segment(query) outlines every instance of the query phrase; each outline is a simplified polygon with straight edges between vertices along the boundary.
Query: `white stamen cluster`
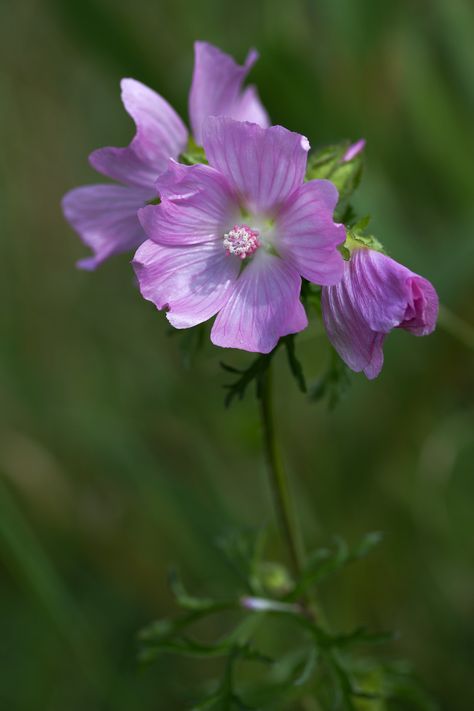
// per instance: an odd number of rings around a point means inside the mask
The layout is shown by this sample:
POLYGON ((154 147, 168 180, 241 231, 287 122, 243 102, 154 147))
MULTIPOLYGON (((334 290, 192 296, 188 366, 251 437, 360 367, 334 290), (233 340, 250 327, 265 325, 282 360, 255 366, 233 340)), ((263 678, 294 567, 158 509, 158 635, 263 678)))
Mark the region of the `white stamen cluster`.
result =
POLYGON ((252 229, 244 224, 242 225, 236 225, 228 232, 224 234, 223 244, 228 255, 235 255, 242 259, 244 259, 255 252, 260 245, 259 240, 259 231, 252 229))

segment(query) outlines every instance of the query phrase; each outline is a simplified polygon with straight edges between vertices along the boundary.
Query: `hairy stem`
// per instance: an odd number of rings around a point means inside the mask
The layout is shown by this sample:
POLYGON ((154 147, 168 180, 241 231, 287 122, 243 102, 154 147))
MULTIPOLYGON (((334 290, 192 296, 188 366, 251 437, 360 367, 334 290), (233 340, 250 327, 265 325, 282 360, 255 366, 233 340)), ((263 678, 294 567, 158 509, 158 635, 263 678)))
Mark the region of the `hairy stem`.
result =
POLYGON ((273 398, 271 365, 270 363, 261 375, 259 396, 260 406, 260 413, 263 431, 263 441, 266 460, 276 512, 281 533, 286 542, 293 573, 297 578, 301 574, 303 563, 303 553, 301 537, 298 529, 288 481, 282 461, 275 433, 273 410, 273 398))

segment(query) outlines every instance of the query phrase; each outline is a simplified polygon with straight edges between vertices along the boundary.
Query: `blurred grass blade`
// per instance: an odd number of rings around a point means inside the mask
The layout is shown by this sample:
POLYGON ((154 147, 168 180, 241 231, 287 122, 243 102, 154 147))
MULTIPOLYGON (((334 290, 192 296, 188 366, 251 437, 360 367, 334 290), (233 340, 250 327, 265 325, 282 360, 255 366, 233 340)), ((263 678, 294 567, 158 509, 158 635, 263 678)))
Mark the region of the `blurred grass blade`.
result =
MULTIPOLYGON (((25 591, 33 596, 46 612, 95 689, 101 696, 106 697, 111 680, 111 672, 105 657, 101 654, 98 645, 74 601, 70 595, 22 513, 2 476, 0 474, 0 557, 24 585, 25 591)), ((118 701, 118 708, 126 708, 126 702, 118 701)))

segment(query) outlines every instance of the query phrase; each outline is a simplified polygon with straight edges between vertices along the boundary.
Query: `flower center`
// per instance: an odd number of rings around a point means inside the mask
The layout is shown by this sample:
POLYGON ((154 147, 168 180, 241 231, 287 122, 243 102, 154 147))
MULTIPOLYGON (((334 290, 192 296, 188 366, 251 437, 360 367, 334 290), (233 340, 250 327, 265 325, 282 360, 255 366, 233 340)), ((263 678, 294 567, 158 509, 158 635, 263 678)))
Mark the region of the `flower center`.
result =
POLYGON ((255 252, 260 247, 259 236, 259 231, 251 228, 243 223, 242 225, 234 225, 230 231, 224 234, 223 244, 228 255, 235 255, 242 259, 244 259, 255 252))

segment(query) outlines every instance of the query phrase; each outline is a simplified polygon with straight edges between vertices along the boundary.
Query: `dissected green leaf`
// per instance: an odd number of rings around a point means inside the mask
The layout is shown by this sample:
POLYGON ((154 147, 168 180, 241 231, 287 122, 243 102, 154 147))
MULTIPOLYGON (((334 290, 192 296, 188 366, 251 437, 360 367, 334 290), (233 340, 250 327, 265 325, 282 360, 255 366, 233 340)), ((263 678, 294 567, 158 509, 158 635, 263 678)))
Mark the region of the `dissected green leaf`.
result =
POLYGON ((265 594, 265 580, 264 576, 265 570, 261 568, 262 563, 263 547, 266 533, 264 528, 241 531, 231 530, 217 539, 217 544, 224 553, 229 562, 244 584, 246 589, 252 594, 258 595, 265 594))
POLYGON ((306 393, 307 391, 306 382, 302 366, 296 355, 295 344, 295 335, 288 335, 282 339, 285 345, 290 369, 296 381, 301 392, 306 393))
POLYGON ((410 665, 405 662, 399 662, 383 666, 384 676, 384 693, 387 700, 387 711, 440 711, 440 707, 424 687, 414 673, 410 665))
POLYGON ((373 532, 365 535, 357 545, 350 549, 342 538, 335 538, 335 547, 332 549, 325 548, 319 549, 309 556, 302 574, 296 582, 295 587, 286 599, 297 600, 311 587, 320 582, 329 576, 337 572, 350 563, 367 555, 382 539, 382 534, 379 532, 373 532))
POLYGON ((304 686, 310 679, 314 672, 317 664, 318 654, 316 649, 313 645, 308 651, 307 657, 303 667, 297 677, 294 681, 295 686, 304 686))
POLYGON ((169 620, 159 621, 142 632, 140 636, 141 644, 139 659, 142 663, 148 663, 155 660, 158 654, 165 653, 172 653, 187 656, 204 658, 209 657, 226 657, 238 651, 240 656, 248 660, 269 663, 273 661, 269 656, 261 653, 251 645, 250 640, 258 626, 260 621, 257 616, 248 616, 241 620, 234 629, 214 642, 202 642, 190 636, 184 632, 198 620, 206 616, 200 611, 199 618, 194 614, 180 617, 173 621, 169 620))
POLYGON ((235 665, 237 661, 241 659, 249 661, 263 661, 267 662, 268 660, 262 657, 258 658, 254 656, 252 652, 248 646, 234 646, 230 651, 227 661, 224 675, 220 684, 215 691, 197 705, 193 706, 192 711, 230 711, 233 709, 240 709, 243 711, 258 711, 256 708, 245 703, 235 689, 234 679, 235 665))
MULTIPOLYGON (((289 367, 291 372, 295 378, 301 391, 306 393, 306 384, 302 366, 296 355, 294 339, 296 337, 292 334, 281 338, 275 347, 270 353, 258 355, 250 364, 247 368, 240 369, 220 361, 221 366, 227 373, 238 376, 235 381, 224 386, 228 391, 225 400, 226 407, 230 406, 235 398, 242 399, 251 383, 255 382, 257 389, 257 397, 260 397, 260 390, 262 379, 271 362, 272 359, 281 345, 285 345, 287 354, 289 367)), ((310 297, 310 291, 307 287, 307 301, 310 297)))
POLYGON ((201 645, 185 635, 185 631, 200 620, 217 613, 240 608, 239 601, 211 601, 205 606, 192 609, 188 612, 172 620, 168 619, 157 620, 140 631, 138 635, 139 647, 139 660, 146 663, 154 660, 159 652, 177 652, 185 654, 190 653, 200 656, 215 656, 221 653, 224 640, 220 640, 213 645, 201 645))
POLYGON ((186 611, 174 620, 160 620, 149 626, 140 635, 141 646, 140 659, 145 662, 153 661, 159 654, 168 653, 198 658, 225 658, 225 668, 221 679, 207 696, 193 707, 194 711, 285 708, 304 699, 313 699, 322 711, 437 711, 437 708, 406 666, 382 663, 361 655, 357 647, 387 643, 395 637, 388 632, 372 633, 362 626, 345 633, 331 631, 314 617, 308 595, 311 587, 367 554, 380 542, 382 535, 378 532, 367 533, 356 545, 350 546, 341 538, 336 538, 332 547, 320 548, 308 557, 303 573, 286 595, 280 588, 270 593, 263 582, 262 570, 276 565, 263 560, 263 531, 248 531, 243 533, 235 532, 222 538, 220 546, 246 582, 251 594, 244 598, 223 601, 191 595, 174 571, 170 578, 171 587, 178 603, 186 611), (194 624, 212 614, 229 610, 240 611, 243 617, 228 633, 211 642, 196 639, 191 629, 194 624), (270 657, 258 649, 257 633, 271 627, 274 618, 283 618, 289 631, 288 642, 291 650, 280 659, 270 657), (236 663, 247 661, 270 665, 265 673, 256 676, 255 681, 243 683, 236 674, 236 663))
MULTIPOLYGON (((140 657, 141 661, 152 661, 158 653, 176 653, 183 656, 200 657, 218 657, 227 656, 236 645, 230 640, 224 639, 223 641, 211 644, 205 644, 191 638, 182 636, 170 639, 166 639, 142 650, 140 657)), ((249 660, 271 663, 273 660, 248 646, 244 644, 246 651, 245 658, 249 660)))
POLYGON ((375 633, 368 632, 365 627, 360 627, 349 633, 332 636, 331 641, 331 645, 340 648, 344 648, 356 645, 365 644, 382 644, 392 641, 397 637, 394 633, 389 631, 385 632, 375 633))
POLYGON ((330 354, 330 360, 326 370, 309 388, 309 396, 310 400, 315 402, 323 400, 327 400, 327 405, 330 411, 337 405, 344 396, 351 382, 349 369, 339 356, 335 350, 331 347, 330 354))
POLYGON ((279 345, 278 343, 274 350, 267 354, 261 354, 254 359, 246 369, 238 369, 221 362, 221 367, 228 372, 238 375, 237 379, 233 382, 224 386, 228 391, 225 400, 225 406, 228 407, 231 405, 235 398, 242 399, 244 396, 249 385, 254 381, 258 389, 259 381, 269 366, 272 358, 279 345))
POLYGON ((179 577, 176 569, 171 569, 169 576, 169 584, 179 606, 183 608, 191 610, 212 611, 217 605, 217 609, 221 609, 221 603, 209 598, 201 598, 189 595, 185 589, 182 581, 179 577))

